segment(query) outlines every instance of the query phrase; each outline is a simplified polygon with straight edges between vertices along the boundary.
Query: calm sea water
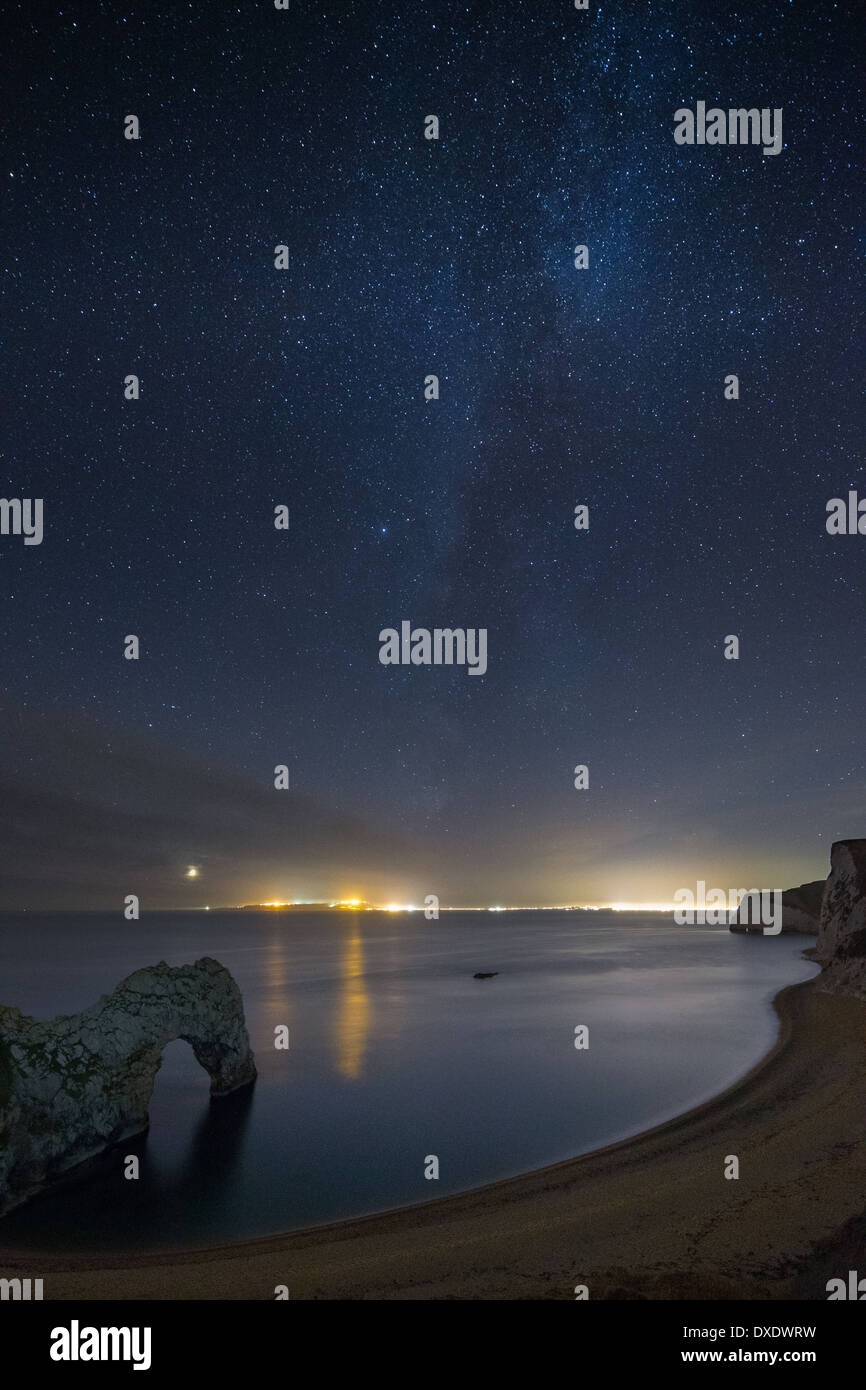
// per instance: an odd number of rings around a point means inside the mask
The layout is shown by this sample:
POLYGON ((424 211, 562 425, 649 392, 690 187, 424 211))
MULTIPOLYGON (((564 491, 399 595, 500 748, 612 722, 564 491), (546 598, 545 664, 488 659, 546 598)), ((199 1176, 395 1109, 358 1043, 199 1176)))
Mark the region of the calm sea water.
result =
POLYGON ((103 1170, 63 1192, 45 1195, 0 1221, 0 1245, 90 1249, 184 1245, 263 1235, 445 1195, 551 1163, 637 1132, 710 1097, 741 1075, 774 1043, 777 1024, 769 1002, 778 989, 816 973, 800 956, 808 938, 733 935, 725 929, 679 928, 662 919, 610 913, 445 914, 435 923, 419 914, 213 913, 154 914, 135 924, 96 915, 0 917, 0 1000, 42 1019, 84 1009, 133 970, 163 959, 174 966, 210 954, 229 967, 241 987, 260 1077, 251 1092, 210 1105, 208 1079, 185 1042, 168 1045, 150 1109, 151 1129, 145 1139, 126 1141, 103 1170), (122 1156, 141 1155, 140 1181, 122 1179, 122 1156), (290 1028, 290 1051, 274 1050, 274 1028, 282 1023, 290 1028), (590 1050, 573 1047, 576 1024, 589 1025, 590 1050), (424 1179, 426 1155, 439 1158, 440 1180, 424 1179), (499 971, 495 979, 473 980, 475 970, 499 971))

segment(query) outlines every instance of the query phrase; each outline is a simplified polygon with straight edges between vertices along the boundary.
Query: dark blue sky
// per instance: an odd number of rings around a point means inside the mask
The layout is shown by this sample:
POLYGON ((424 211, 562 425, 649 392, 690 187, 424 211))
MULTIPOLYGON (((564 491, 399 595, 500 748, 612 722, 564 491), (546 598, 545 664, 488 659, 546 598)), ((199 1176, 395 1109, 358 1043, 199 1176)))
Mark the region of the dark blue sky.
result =
POLYGON ((862 487, 862 338, 855 267, 863 91, 856 88, 857 6, 795 3, 592 3, 380 3, 108 4, 9 5, 3 38, 8 91, 3 142, 3 495, 45 498, 45 540, 37 548, 0 536, 4 746, 0 758, 4 906, 113 906, 129 891, 153 906, 338 895, 461 903, 668 901, 679 885, 778 886, 825 874, 831 839, 863 833, 864 538, 826 535, 826 500, 862 487), (380 666, 378 632, 406 618, 421 626, 487 627, 488 672, 380 666), (676 146, 673 111, 696 104, 784 109, 784 149, 676 146), (590 792, 573 790, 574 764, 590 765, 590 792), (292 790, 273 791, 275 764, 290 766, 292 790), (138 663, 121 659, 127 632, 143 643, 138 663), (290 532, 273 530, 273 506, 290 506, 290 532), (123 377, 140 375, 141 400, 123 400, 123 377), (578 502, 590 505, 589 533, 571 525, 578 502), (441 400, 423 400, 426 374, 440 376, 441 400), (122 138, 127 113, 140 117, 141 141, 122 138), (723 378, 739 375, 740 401, 723 400, 723 378), (741 639, 740 661, 722 659, 728 632, 741 639), (424 116, 440 117, 440 141, 424 140, 424 116), (290 269, 274 270, 274 245, 290 247, 290 269), (576 244, 589 245, 590 269, 573 269, 576 244))

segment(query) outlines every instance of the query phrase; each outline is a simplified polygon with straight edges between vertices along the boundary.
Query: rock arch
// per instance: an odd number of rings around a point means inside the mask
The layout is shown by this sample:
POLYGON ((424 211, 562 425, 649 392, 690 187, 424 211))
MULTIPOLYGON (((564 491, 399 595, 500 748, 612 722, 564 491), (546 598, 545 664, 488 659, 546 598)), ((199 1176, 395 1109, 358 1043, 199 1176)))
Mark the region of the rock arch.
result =
POLYGON ((241 992, 229 971, 216 960, 205 957, 190 965, 170 967, 164 962, 135 972, 82 1013, 40 1022, 13 1008, 0 1006, 0 1213, 9 1210, 74 1166, 148 1127, 148 1107, 165 1045, 178 1038, 186 1040, 210 1077, 212 1097, 224 1096, 255 1081, 256 1069, 246 1030, 241 992))

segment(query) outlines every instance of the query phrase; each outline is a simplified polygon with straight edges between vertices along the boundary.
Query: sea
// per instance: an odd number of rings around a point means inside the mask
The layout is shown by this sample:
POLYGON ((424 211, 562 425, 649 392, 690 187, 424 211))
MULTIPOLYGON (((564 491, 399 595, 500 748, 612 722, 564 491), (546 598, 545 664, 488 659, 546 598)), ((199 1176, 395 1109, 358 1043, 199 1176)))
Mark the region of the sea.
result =
POLYGON ((128 923, 117 914, 8 914, 0 918, 0 1000, 42 1020, 87 1008, 134 970, 163 960, 174 966, 212 955, 231 971, 242 993, 259 1078, 251 1089, 211 1103, 208 1077, 183 1040, 167 1044, 152 1098, 148 1134, 122 1144, 72 1183, 40 1196, 0 1220, 0 1248, 93 1251, 200 1246, 278 1233, 446 1196, 584 1153, 658 1124, 712 1097, 746 1073, 772 1046, 779 1030, 771 1002, 778 989, 813 976, 817 968, 801 958, 810 937, 733 934, 725 927, 676 926, 667 915, 600 911, 442 912, 436 921, 419 912, 292 911, 165 912, 128 923), (140 1158, 138 1179, 123 1176, 132 1154, 140 1158), (287 1028, 289 1048, 274 1045, 287 1028))

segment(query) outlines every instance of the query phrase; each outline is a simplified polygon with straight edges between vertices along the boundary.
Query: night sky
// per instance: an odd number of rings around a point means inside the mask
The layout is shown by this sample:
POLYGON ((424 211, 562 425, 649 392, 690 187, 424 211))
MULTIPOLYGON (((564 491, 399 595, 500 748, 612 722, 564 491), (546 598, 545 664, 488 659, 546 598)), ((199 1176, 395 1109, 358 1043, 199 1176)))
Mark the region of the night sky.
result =
POLYGON ((862 32, 855 4, 607 0, 579 13, 568 0, 290 3, 23 3, 4 9, 2 495, 45 499, 44 543, 0 535, 3 744, 0 753, 0 907, 115 908, 133 891, 147 908, 354 895, 387 904, 438 894, 443 904, 669 902, 678 886, 784 887, 826 874, 831 840, 866 834, 863 719, 866 682, 866 537, 826 534, 826 501, 862 488, 862 340, 855 261, 862 96, 854 76, 862 32), (415 625, 488 629, 488 671, 380 665, 378 633, 407 619, 415 625), (707 105, 783 108, 785 148, 677 146, 675 109, 707 105), (740 636, 740 661, 723 659, 725 635, 740 636), (139 635, 141 659, 123 659, 125 635, 139 635), (575 764, 589 765, 589 791, 573 789, 575 764), (123 399, 127 374, 140 376, 141 400, 123 399), (590 530, 574 530, 575 505, 590 506, 590 530), (424 377, 440 376, 440 400, 424 400, 424 377), (739 375, 740 400, 724 400, 726 374, 739 375), (285 763, 291 790, 274 790, 274 765, 285 763), (275 505, 290 507, 290 530, 274 529, 275 505), (139 116, 141 140, 123 138, 127 114, 139 116), (424 139, 426 115, 439 116, 440 140, 424 139), (575 245, 589 246, 589 269, 574 269, 575 245), (289 246, 289 270, 274 269, 276 245, 289 246))

